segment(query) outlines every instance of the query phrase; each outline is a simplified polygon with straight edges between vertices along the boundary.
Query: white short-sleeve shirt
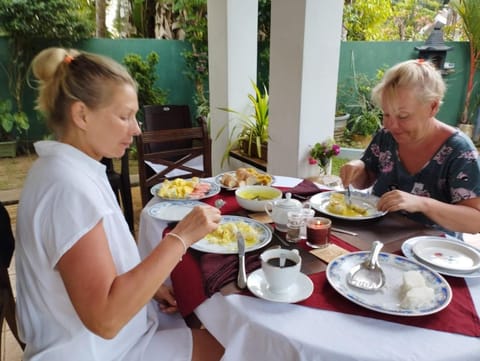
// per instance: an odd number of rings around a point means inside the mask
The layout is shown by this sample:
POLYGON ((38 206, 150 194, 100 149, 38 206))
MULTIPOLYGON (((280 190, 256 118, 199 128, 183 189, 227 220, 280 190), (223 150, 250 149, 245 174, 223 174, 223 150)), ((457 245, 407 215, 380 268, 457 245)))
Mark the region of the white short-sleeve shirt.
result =
POLYGON ((167 322, 172 329, 162 331, 153 302, 143 308, 119 333, 114 339, 106 340, 90 332, 83 324, 74 310, 56 266, 59 258, 102 219, 117 272, 121 274, 136 266, 140 261, 137 247, 106 176, 105 166, 72 146, 54 141, 42 141, 34 144, 39 158, 33 165, 25 182, 18 208, 15 261, 16 267, 17 309, 20 332, 26 344, 24 360, 68 361, 149 360, 173 359, 184 360, 190 359, 192 344, 190 331, 179 317, 174 321, 170 318, 167 322))

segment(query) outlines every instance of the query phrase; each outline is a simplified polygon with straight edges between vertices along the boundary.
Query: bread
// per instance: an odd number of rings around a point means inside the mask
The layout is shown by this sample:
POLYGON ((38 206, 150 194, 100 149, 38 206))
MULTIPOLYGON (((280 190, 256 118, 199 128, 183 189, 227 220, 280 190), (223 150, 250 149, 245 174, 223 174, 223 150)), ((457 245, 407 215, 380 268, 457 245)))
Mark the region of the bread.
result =
POLYGON ((229 188, 232 188, 238 186, 238 183, 236 178, 234 175, 227 173, 222 176, 221 183, 225 186, 229 188))

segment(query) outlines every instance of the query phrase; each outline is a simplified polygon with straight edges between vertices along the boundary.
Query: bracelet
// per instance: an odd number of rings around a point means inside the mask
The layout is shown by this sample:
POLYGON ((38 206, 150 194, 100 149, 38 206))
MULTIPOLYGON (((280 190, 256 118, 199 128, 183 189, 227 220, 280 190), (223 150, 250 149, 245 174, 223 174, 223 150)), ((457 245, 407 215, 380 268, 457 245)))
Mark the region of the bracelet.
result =
POLYGON ((169 235, 179 240, 183 246, 184 250, 183 254, 185 254, 187 251, 187 247, 186 243, 182 237, 175 233, 171 232, 169 233, 167 233, 166 236, 170 236, 169 235))

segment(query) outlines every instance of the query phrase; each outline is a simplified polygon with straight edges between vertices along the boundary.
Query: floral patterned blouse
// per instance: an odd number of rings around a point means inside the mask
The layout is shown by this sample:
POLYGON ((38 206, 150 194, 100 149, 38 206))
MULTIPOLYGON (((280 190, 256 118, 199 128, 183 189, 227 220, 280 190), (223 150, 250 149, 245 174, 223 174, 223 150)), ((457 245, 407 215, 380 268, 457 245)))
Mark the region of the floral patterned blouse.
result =
MULTIPOLYGON (((394 188, 417 195, 433 198, 446 203, 456 203, 464 199, 480 197, 480 163, 478 151, 470 139, 460 131, 453 133, 418 173, 411 174, 404 168, 399 156, 397 143, 389 131, 381 129, 374 137, 361 159, 365 164, 367 169, 375 174, 377 179, 373 186, 372 193, 378 196, 394 188)), ((432 221, 421 213, 407 214, 410 218, 428 225, 435 225, 432 221)))

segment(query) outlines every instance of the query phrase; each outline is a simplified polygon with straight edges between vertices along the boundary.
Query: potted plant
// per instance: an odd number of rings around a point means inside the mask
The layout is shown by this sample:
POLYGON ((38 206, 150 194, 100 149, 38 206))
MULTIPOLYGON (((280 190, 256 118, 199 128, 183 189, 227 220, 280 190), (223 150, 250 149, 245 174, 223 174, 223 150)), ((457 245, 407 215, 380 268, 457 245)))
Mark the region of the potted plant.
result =
POLYGON ((471 100, 472 92, 475 86, 474 79, 475 74, 480 61, 480 8, 478 4, 478 0, 451 0, 450 5, 458 14, 461 17, 465 34, 469 42, 470 54, 470 61, 469 74, 467 83, 464 107, 459 123, 459 127, 467 134, 471 137, 473 133, 473 125, 471 120, 475 115, 476 109, 471 109, 471 100))
MULTIPOLYGON (((352 115, 351 115, 344 132, 344 137, 364 148, 368 145, 373 135, 381 126, 381 110, 371 101, 371 91, 375 82, 374 80, 369 78, 364 74, 357 74, 354 69, 354 88, 353 92, 354 96, 354 102, 346 106, 352 109, 351 110, 352 115)), ((383 75, 383 71, 379 70, 376 78, 381 78, 383 75)))
POLYGON ((12 104, 10 100, 0 100, 0 157, 16 157, 16 137, 29 128, 29 123, 26 114, 22 112, 12 112, 12 104))
POLYGON ((378 108, 371 109, 363 109, 360 114, 354 117, 348 122, 346 132, 348 137, 350 137, 352 141, 359 144, 363 148, 367 146, 370 142, 374 133, 375 133, 380 129, 381 125, 381 112, 378 108))
POLYGON ((335 115, 335 129, 345 128, 346 124, 350 117, 350 113, 346 112, 345 105, 341 104, 337 104, 335 115))
MULTIPOLYGON (((267 147, 269 136, 268 130, 269 120, 268 111, 269 105, 268 101, 269 99, 267 90, 265 85, 263 95, 256 84, 252 81, 252 86, 256 95, 249 94, 248 97, 254 112, 249 114, 245 114, 229 108, 218 108, 221 110, 233 113, 238 116, 240 122, 231 128, 228 144, 222 159, 222 164, 229 158, 229 154, 232 149, 239 149, 249 157, 258 158, 263 160, 267 160, 267 147)), ((220 130, 216 138, 221 134, 228 125, 228 122, 220 130)))

